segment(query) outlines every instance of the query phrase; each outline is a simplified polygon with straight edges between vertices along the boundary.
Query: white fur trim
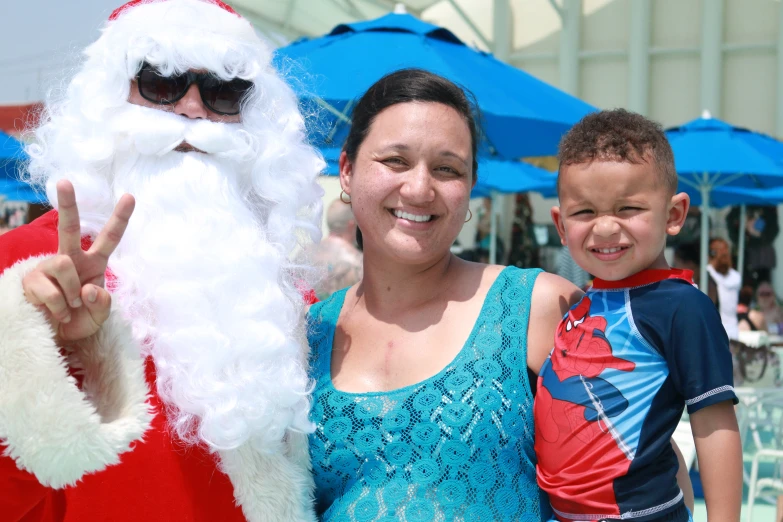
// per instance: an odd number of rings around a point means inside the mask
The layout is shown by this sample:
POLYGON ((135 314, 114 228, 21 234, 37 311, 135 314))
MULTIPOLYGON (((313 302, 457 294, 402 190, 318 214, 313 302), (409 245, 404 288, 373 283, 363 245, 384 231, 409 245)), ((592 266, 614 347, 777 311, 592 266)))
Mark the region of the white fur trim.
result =
POLYGON ((140 36, 146 36, 156 31, 167 32, 175 35, 181 27, 196 27, 208 33, 228 36, 246 41, 254 42, 258 41, 259 37, 248 20, 244 19, 241 15, 232 13, 209 1, 199 0, 147 0, 123 11, 118 18, 109 22, 109 26, 122 26, 134 24, 133 27, 140 36))
POLYGON ((129 450, 132 442, 140 439, 149 427, 153 415, 146 401, 148 392, 140 350, 131 340, 130 330, 115 311, 95 336, 62 348, 68 352, 67 361, 55 343, 53 333, 43 314, 24 298, 22 280, 45 256, 21 261, 0 275, 0 442, 6 445, 5 454, 15 460, 18 467, 34 474, 41 484, 55 488, 73 485, 85 475, 118 463, 120 454, 129 450), (81 391, 67 369, 77 367, 84 376, 81 391))
POLYGON ((247 443, 235 450, 219 452, 222 469, 229 477, 234 487, 235 498, 242 507, 245 516, 249 522, 315 522, 316 518, 313 509, 313 493, 314 487, 308 450, 307 435, 289 431, 280 452, 274 453, 260 452, 247 443))

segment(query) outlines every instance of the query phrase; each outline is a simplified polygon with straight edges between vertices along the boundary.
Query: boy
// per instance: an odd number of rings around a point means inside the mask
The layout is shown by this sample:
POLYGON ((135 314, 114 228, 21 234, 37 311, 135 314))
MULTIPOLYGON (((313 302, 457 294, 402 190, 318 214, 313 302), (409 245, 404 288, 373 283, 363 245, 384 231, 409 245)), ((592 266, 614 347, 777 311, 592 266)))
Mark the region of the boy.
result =
POLYGON ((687 214, 690 200, 685 193, 676 194, 677 180, 672 150, 660 126, 639 115, 621 109, 590 114, 570 130, 560 143, 558 189, 560 205, 550 211, 562 241, 580 267, 595 277, 592 289, 566 314, 557 331, 554 350, 541 369, 535 405, 537 469, 539 485, 548 493, 558 521, 629 519, 637 522, 690 520, 677 480, 678 462, 669 440, 686 405, 690 414, 710 522, 739 521, 742 487, 742 455, 733 403, 737 402, 732 385, 732 364, 727 338, 713 303, 693 285, 691 272, 669 268, 664 256, 666 236, 678 234, 687 214))

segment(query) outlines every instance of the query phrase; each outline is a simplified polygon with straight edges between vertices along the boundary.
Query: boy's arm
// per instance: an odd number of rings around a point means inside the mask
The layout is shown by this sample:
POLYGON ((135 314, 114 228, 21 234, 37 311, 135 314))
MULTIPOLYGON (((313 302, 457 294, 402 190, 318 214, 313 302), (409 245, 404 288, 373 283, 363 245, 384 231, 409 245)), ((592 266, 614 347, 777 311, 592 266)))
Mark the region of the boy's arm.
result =
POLYGON ((740 518, 742 491, 743 464, 740 437, 735 412, 731 402, 724 401, 703 408, 692 413, 690 417, 698 457, 700 474, 705 494, 709 522, 738 522, 740 518))
POLYGON ((679 466, 678 471, 676 476, 678 485, 682 491, 686 507, 693 513, 694 509, 694 493, 692 484, 689 473, 687 464, 678 446, 672 437, 671 444, 673 449, 677 457, 679 466))

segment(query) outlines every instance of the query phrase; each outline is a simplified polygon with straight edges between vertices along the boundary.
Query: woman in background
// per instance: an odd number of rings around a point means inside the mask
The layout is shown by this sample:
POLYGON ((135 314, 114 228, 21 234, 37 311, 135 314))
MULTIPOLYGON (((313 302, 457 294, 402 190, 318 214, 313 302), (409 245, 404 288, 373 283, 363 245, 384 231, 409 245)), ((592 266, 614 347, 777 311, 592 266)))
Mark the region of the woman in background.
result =
POLYGON ((765 319, 764 313, 751 307, 754 292, 752 286, 745 286, 741 288, 739 295, 739 303, 737 309, 737 315, 739 331, 767 331, 767 325, 765 319))
POLYGON ((763 314, 769 333, 777 335, 783 334, 783 310, 780 306, 777 297, 773 288, 769 282, 763 281, 758 286, 756 292, 756 302, 760 310, 763 314))

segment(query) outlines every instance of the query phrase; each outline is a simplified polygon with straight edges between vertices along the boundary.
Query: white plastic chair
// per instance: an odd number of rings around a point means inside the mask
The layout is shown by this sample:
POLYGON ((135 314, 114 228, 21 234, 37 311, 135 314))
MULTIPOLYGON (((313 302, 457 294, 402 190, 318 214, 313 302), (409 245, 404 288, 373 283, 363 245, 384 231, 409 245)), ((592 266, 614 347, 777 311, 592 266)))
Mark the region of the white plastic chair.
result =
POLYGON ((770 493, 783 494, 783 481, 779 478, 768 478, 758 479, 758 473, 759 461, 764 457, 773 458, 776 462, 783 463, 783 450, 773 449, 760 449, 754 454, 749 482, 747 513, 746 522, 752 522, 755 499, 759 496, 770 493))
POLYGON ((777 472, 773 478, 758 478, 759 462, 771 459, 783 465, 783 427, 782 423, 783 415, 783 388, 737 388, 737 394, 741 403, 738 413, 740 432, 744 447, 754 453, 750 475, 743 470, 744 481, 748 486, 748 501, 746 522, 752 522, 753 507, 759 497, 764 497, 766 501, 774 502, 774 495, 783 494, 783 481, 777 472), (763 445, 762 432, 772 436, 770 440, 772 447, 763 445), (750 443, 750 449, 745 445, 750 443))

